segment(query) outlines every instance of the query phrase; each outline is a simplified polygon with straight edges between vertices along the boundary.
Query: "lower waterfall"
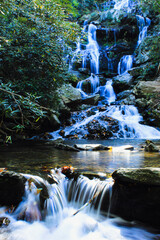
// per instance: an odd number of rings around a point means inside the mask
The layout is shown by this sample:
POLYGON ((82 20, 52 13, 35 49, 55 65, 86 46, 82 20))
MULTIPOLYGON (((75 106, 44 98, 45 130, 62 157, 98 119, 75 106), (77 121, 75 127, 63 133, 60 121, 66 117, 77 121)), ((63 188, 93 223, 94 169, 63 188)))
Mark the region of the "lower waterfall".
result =
POLYGON ((8 228, 4 227, 0 228, 0 239, 11 240, 41 240, 45 238, 49 240, 60 240, 64 239, 71 240, 90 240, 94 239, 103 240, 107 239, 110 240, 120 239, 125 240, 137 239, 138 240, 143 239, 147 240, 152 239, 158 239, 159 235, 150 232, 146 229, 139 228, 135 223, 125 221, 119 218, 109 218, 109 215, 103 215, 101 209, 103 204, 103 210, 108 205, 105 211, 109 212, 109 202, 111 199, 111 192, 113 181, 110 179, 102 180, 94 178, 91 180, 86 177, 81 176, 74 180, 74 179, 69 180, 64 176, 56 179, 57 183, 49 184, 46 180, 30 175, 24 175, 29 179, 26 183, 26 192, 22 202, 21 202, 16 210, 11 213, 6 213, 4 208, 0 208, 0 216, 7 217, 11 220, 8 228), (44 203, 43 210, 40 206, 39 188, 36 188, 37 184, 42 186, 48 189, 48 198, 44 203), (75 215, 77 210, 90 200, 91 198, 93 201, 75 215), (107 198, 107 192, 109 193, 107 198))

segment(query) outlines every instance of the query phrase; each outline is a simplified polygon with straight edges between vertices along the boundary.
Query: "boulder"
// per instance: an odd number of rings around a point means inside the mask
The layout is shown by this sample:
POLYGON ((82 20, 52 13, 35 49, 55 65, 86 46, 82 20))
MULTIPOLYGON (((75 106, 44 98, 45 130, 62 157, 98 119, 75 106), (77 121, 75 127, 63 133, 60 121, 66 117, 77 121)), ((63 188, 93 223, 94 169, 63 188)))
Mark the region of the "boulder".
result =
POLYGON ((95 94, 95 95, 90 96, 82 100, 82 104, 92 105, 96 105, 98 102, 100 98, 100 95, 99 94, 95 94))
POLYGON ((70 84, 65 84, 63 85, 57 90, 58 96, 64 104, 65 105, 69 106, 73 104, 79 103, 81 100, 81 94, 79 90, 75 88, 70 84))
POLYGON ((112 176, 115 182, 112 189, 112 196, 111 200, 110 213, 117 215, 127 220, 134 221, 138 221, 149 224, 151 226, 160 228, 160 220, 159 222, 160 216, 160 168, 151 168, 129 169, 122 169, 117 170, 113 172, 112 176))
POLYGON ((104 127, 104 123, 100 123, 98 120, 94 120, 88 123, 87 126, 88 131, 87 138, 90 139, 108 139, 112 137, 113 137, 113 135, 119 131, 119 125, 118 121, 110 117, 106 116, 105 117, 103 116, 101 120, 106 122, 105 126, 104 127))
POLYGON ((132 90, 126 90, 117 94, 117 100, 121 100, 125 98, 129 97, 130 94, 132 94, 132 90))
POLYGON ((159 148, 151 141, 150 140, 146 140, 145 144, 146 142, 146 145, 144 149, 146 152, 159 152, 159 148))
POLYGON ((129 74, 124 74, 120 75, 117 75, 117 76, 113 78, 113 82, 112 86, 113 86, 115 92, 117 93, 121 92, 130 88, 132 83, 132 76, 129 74))
POLYGON ((21 202, 25 192, 25 185, 26 179, 20 174, 9 171, 4 171, 0 172, 0 206, 6 206, 10 207, 13 206, 11 205, 16 206, 21 202))
POLYGON ((66 151, 71 151, 78 152, 80 151, 76 148, 66 144, 60 143, 55 143, 54 147, 57 149, 65 150, 66 151))
POLYGON ((160 127, 160 77, 159 77, 153 81, 141 81, 136 85, 134 89, 134 93, 136 97, 136 104, 143 117, 148 123, 149 124, 158 127, 160 127))

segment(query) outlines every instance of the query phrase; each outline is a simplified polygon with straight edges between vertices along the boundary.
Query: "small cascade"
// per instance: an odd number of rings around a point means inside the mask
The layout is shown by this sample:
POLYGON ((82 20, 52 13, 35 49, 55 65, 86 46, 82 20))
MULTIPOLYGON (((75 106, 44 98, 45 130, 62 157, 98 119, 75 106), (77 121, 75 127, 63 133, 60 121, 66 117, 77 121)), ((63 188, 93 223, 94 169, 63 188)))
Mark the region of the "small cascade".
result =
POLYGON ((97 76, 93 74, 90 74, 92 75, 88 78, 84 80, 80 81, 79 81, 76 88, 78 88, 79 89, 81 93, 83 98, 86 98, 88 96, 83 89, 83 87, 86 83, 88 85, 89 83, 90 87, 90 92, 91 94, 95 94, 97 91, 98 86, 99 88, 99 80, 98 76, 97 76))
POLYGON ((106 58, 107 58, 108 66, 108 71, 112 73, 114 68, 113 65, 112 59, 107 56, 109 55, 105 54, 106 58))
POLYGON ((133 56, 131 55, 124 55, 120 60, 119 64, 118 65, 118 73, 119 75, 124 74, 126 74, 128 71, 129 70, 132 68, 133 64, 133 56))
POLYGON ((151 21, 148 17, 144 18, 143 16, 137 15, 137 21, 139 29, 139 33, 137 45, 138 47, 140 44, 147 35, 147 31, 149 26, 150 26, 151 21))
POLYGON ((40 210, 39 215, 44 216, 44 210, 40 209, 40 205, 39 196, 34 194, 37 192, 36 184, 38 184, 36 176, 30 176, 35 182, 31 182, 27 181, 26 188, 26 193, 22 201, 16 210, 12 213, 5 213, 5 208, 0 208, 0 216, 8 218, 10 222, 9 227, 1 227, 0 232, 1 239, 12 240, 22 239, 25 240, 40 240, 44 239, 55 240, 60 240, 64 239, 69 240, 80 240, 99 239, 104 240, 106 239, 111 240, 120 239, 124 240, 135 239, 159 239, 159 234, 155 232, 148 232, 148 230, 123 220, 119 218, 109 218, 109 213, 111 201, 113 181, 110 179, 102 180, 95 178, 91 180, 83 176, 79 176, 76 181, 73 179, 69 180, 62 174, 60 174, 60 178, 57 184, 51 184, 38 178, 39 183, 45 183, 46 189, 50 188, 49 193, 49 199, 54 199, 53 203, 48 206, 48 211, 42 221, 37 215, 34 204, 30 210, 32 215, 32 219, 28 218, 23 219, 23 221, 18 219, 16 214, 18 210, 23 211, 24 201, 27 205, 30 197, 26 197, 26 195, 33 195, 35 205, 37 205, 40 210), (55 209, 55 198, 57 202, 56 205, 61 207, 61 201, 65 201, 64 208, 55 209), (57 195, 63 197, 58 197, 57 195))
POLYGON ((119 125, 120 129, 118 132, 118 138, 129 138, 134 139, 132 138, 147 139, 159 139, 160 137, 160 131, 159 131, 152 127, 140 124, 141 120, 142 122, 143 120, 142 116, 138 113, 138 111, 136 107, 131 105, 123 105, 121 106, 110 106, 108 109, 107 115, 119 121, 119 125))
POLYGON ((99 86, 101 87, 97 88, 97 92, 95 93, 99 93, 101 97, 104 97, 106 101, 106 102, 109 106, 113 101, 114 103, 116 99, 116 95, 113 89, 112 84, 112 80, 110 80, 106 82, 105 86, 99 86))
POLYGON ((66 196, 67 194, 68 201, 72 203, 72 206, 73 204, 75 208, 82 206, 90 201, 91 203, 88 209, 89 211, 94 208, 98 209, 97 210, 97 214, 100 215, 101 210, 105 210, 108 215, 109 204, 110 198, 110 191, 112 187, 113 183, 112 179, 107 179, 104 181, 98 180, 100 179, 95 178, 91 180, 86 177, 82 176, 80 176, 77 180, 77 181, 72 180, 68 182, 66 196), (107 206, 102 206, 102 204, 105 199, 105 201, 107 206))

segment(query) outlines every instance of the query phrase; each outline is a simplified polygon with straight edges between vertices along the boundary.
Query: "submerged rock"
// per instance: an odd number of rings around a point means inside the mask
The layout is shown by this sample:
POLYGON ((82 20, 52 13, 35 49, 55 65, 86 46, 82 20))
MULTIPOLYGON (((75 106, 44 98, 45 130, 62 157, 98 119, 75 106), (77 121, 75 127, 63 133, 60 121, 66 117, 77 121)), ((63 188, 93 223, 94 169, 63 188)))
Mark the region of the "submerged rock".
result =
POLYGON ((86 151, 90 150, 94 151, 105 150, 109 150, 113 148, 111 147, 106 146, 99 144, 75 144, 74 147, 80 150, 85 150, 86 151))

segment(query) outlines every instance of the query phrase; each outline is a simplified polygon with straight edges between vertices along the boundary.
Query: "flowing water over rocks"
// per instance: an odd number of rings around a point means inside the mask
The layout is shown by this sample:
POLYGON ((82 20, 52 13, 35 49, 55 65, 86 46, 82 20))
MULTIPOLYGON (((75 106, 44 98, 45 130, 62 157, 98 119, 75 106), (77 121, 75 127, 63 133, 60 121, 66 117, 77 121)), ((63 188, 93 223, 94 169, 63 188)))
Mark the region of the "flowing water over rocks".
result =
POLYGON ((101 180, 97 178, 90 179, 86 177, 80 176, 69 180, 57 169, 51 171, 51 177, 54 181, 49 183, 41 178, 36 176, 26 174, 22 175, 26 178, 25 189, 25 193, 21 202, 16 209, 8 212, 8 211, 5 207, 1 208, 0 216, 8 218, 10 222, 8 227, 0 227, 1 239, 12 240, 22 239, 20 240, 30 240, 35 239, 40 240, 46 238, 51 240, 54 239, 56 240, 64 238, 70 240, 99 239, 101 240, 106 239, 110 240, 114 239, 125 239, 123 240, 136 239, 138 240, 143 239, 158 239, 159 237, 155 230, 151 229, 149 230, 140 228, 133 222, 128 222, 119 218, 109 218, 110 212, 110 206, 112 195, 112 190, 113 180, 111 179, 101 180), (45 198, 43 193, 47 193, 45 198), (41 200, 43 195, 44 201, 41 200))
POLYGON ((101 72, 101 60, 104 51, 101 43, 99 44, 96 36, 98 32, 104 32, 104 31, 95 21, 88 23, 87 19, 84 23, 83 33, 86 32, 88 36, 86 45, 81 43, 79 38, 77 42, 77 47, 73 55, 70 66, 74 69, 75 59, 79 59, 81 63, 81 69, 88 69, 92 75, 77 83, 77 88, 80 92, 82 97, 82 103, 88 101, 88 105, 79 107, 79 109, 71 114, 71 119, 65 122, 65 126, 61 126, 60 130, 52 133, 53 140, 59 137, 74 139, 108 139, 127 138, 131 139, 135 138, 146 139, 160 139, 160 131, 150 126, 144 125, 145 124, 135 105, 135 97, 132 92, 127 92, 128 96, 125 100, 116 101, 116 93, 120 93, 124 90, 130 90, 134 85, 134 78, 127 72, 133 67, 134 61, 134 51, 141 43, 147 35, 147 30, 150 25, 151 20, 140 15, 135 15, 132 11, 132 1, 125 0, 123 1, 116 1, 109 11, 112 11, 113 19, 117 20, 121 11, 128 14, 133 14, 137 21, 137 25, 139 29, 139 33, 137 36, 137 41, 131 54, 125 54, 120 57, 118 62, 112 55, 112 51, 114 46, 118 46, 116 42, 117 40, 117 31, 115 28, 111 29, 105 29, 105 33, 112 30, 113 34, 113 47, 107 47, 105 51, 106 71, 118 75, 112 79, 103 77, 105 76, 101 72), (89 102, 92 99, 94 99, 93 103, 89 102))

